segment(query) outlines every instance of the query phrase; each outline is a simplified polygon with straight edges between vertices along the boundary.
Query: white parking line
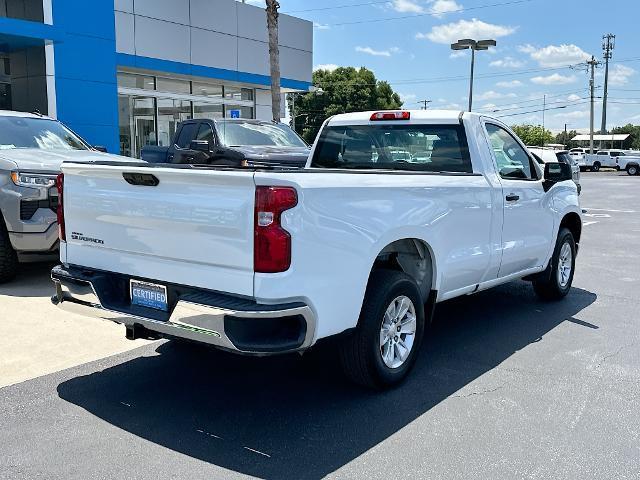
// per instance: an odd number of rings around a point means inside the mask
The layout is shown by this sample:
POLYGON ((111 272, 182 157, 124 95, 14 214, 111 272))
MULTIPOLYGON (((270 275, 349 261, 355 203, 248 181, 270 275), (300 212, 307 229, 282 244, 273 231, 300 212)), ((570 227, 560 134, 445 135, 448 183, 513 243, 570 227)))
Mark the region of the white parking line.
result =
POLYGON ((585 222, 584 221, 583 226, 588 226, 593 224, 600 223, 597 221, 587 221, 589 222, 585 222))
POLYGON ((588 211, 599 211, 615 213, 636 213, 636 211, 634 210, 626 210, 606 209, 583 207, 588 211))

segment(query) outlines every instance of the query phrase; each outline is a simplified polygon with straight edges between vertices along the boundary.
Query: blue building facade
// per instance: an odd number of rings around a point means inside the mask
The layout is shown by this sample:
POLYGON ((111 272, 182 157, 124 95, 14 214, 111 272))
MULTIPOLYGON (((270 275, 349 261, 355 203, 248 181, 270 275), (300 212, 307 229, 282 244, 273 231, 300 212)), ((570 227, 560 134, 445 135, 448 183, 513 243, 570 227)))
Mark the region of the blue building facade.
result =
MULTIPOLYGON (((178 122, 188 118, 237 116, 268 119, 271 115, 266 22, 264 9, 230 0, 15 0, 0 0, 0 74, 0 109, 38 110, 62 121, 92 144, 106 146, 109 152, 136 156, 145 144, 165 145, 169 141, 178 122)), ((305 91, 311 86, 312 56, 312 24, 283 14, 280 23, 280 50, 283 91, 305 91)))

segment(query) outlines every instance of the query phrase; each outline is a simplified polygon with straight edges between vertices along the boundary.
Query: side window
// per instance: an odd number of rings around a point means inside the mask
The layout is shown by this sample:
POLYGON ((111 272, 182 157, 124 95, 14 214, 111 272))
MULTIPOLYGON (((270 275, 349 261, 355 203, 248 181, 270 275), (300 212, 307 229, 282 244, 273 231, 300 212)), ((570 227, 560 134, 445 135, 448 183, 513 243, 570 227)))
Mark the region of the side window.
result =
POLYGON ((511 134, 501 127, 487 123, 486 127, 491 145, 495 156, 499 174, 502 178, 509 179, 517 179, 526 180, 537 179, 537 175, 531 163, 531 159, 527 153, 513 137, 511 134))
POLYGON ((204 123, 200 125, 196 138, 196 140, 204 140, 209 142, 210 144, 214 142, 214 138, 212 129, 208 124, 204 123))
POLYGON ((198 123, 188 123, 183 125, 175 143, 180 148, 184 149, 188 148, 191 142, 195 137, 196 132, 198 127, 198 123))

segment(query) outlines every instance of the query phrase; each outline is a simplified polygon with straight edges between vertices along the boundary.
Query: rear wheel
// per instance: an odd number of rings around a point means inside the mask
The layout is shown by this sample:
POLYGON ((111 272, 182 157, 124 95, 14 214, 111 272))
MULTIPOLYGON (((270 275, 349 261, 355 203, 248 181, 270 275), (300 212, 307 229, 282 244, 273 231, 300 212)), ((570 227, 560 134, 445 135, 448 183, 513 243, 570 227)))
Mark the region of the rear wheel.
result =
POLYGON ((4 222, 4 221, 0 215, 0 283, 8 282, 16 276, 18 269, 18 260, 17 255, 11 244, 4 222))
POLYGON ((627 170, 628 175, 633 176, 638 175, 639 171, 639 170, 638 166, 634 165, 629 165, 626 170, 627 170))
POLYGON ((383 389, 400 383, 407 375, 415 363, 422 340, 425 326, 425 313, 418 287, 411 277, 401 272, 389 270, 380 270, 372 273, 366 293, 357 328, 342 339, 340 346, 340 358, 343 369, 348 378, 359 384, 370 388, 383 389))
POLYGON ((575 241, 571 232, 567 228, 562 228, 559 233, 554 252, 549 269, 542 280, 534 280, 533 285, 534 289, 538 296, 546 300, 559 300, 565 297, 571 289, 575 266, 576 248, 575 241))
POLYGON ((600 162, 594 162, 593 166, 592 167, 592 171, 597 172, 599 171, 601 166, 600 162))

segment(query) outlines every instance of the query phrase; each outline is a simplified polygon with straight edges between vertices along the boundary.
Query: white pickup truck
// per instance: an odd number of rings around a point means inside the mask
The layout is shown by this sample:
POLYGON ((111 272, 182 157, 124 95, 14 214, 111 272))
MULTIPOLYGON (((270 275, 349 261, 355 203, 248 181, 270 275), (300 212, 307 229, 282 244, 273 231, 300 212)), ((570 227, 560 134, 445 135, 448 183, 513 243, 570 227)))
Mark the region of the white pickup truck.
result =
POLYGON ((325 121, 304 170, 232 168, 179 165, 138 165, 98 162, 91 164, 64 163, 59 181, 60 203, 61 265, 51 271, 56 290, 53 302, 61 307, 125 324, 128 338, 166 336, 194 340, 239 353, 263 355, 307 350, 320 340, 332 336, 346 374, 358 383, 382 389, 402 380, 413 365, 435 303, 522 278, 532 280, 536 292, 545 299, 562 299, 571 288, 582 224, 578 193, 568 164, 546 163, 543 171, 518 138, 499 120, 475 114, 446 111, 386 111, 337 115, 325 121))

